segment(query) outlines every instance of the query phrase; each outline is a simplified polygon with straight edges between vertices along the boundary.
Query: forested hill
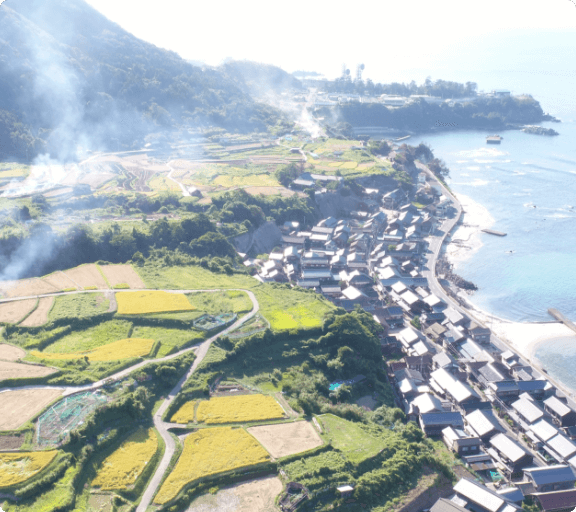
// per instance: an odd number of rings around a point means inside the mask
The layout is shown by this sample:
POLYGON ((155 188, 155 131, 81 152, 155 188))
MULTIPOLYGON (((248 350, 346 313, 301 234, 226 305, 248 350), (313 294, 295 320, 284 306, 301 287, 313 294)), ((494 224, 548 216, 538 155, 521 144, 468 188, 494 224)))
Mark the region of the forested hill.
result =
POLYGON ((239 131, 263 130, 279 121, 279 112, 272 108, 257 102, 242 89, 243 84, 218 69, 195 67, 175 54, 138 39, 107 19, 82 0, 7 0, 0 8, 0 158, 29 156, 47 149, 53 157, 63 158, 75 155, 78 144, 94 149, 123 147, 130 148, 142 143, 146 135, 167 130, 177 131, 212 125, 239 131))

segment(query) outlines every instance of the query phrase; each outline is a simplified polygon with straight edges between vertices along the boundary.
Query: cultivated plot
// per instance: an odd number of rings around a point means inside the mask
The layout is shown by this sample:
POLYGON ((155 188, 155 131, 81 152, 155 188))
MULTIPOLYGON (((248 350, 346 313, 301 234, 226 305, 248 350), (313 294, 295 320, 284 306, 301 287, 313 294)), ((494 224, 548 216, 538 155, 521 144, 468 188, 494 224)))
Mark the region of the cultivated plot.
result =
POLYGON ((26 299, 17 301, 2 303, 0 305, 0 323, 15 324, 19 322, 27 316, 35 307, 37 303, 37 299, 26 299))
POLYGON ((0 382, 5 380, 14 379, 37 378, 45 377, 58 371, 57 369, 49 368, 45 366, 28 364, 6 361, 0 361, 0 382))
POLYGON ((43 325, 48 322, 49 313, 54 303, 55 297, 44 297, 39 299, 38 304, 36 308, 20 325, 24 327, 37 327, 43 325))
POLYGON ((184 294, 164 292, 162 291, 144 291, 140 292, 120 292, 116 293, 116 297, 118 304, 118 314, 123 315, 132 315, 164 312, 185 311, 190 311, 196 309, 188 300, 184 294))
POLYGON ((130 289, 141 289, 146 287, 139 276, 130 265, 124 264, 119 265, 103 265, 99 266, 111 288, 127 285, 130 289))
POLYGON ((0 410, 2 413, 0 416, 0 431, 13 430, 18 428, 35 416, 54 400, 62 395, 62 391, 53 389, 29 389, 27 390, 15 390, 5 391, 0 393, 0 410))
POLYGON ((104 460, 97 472, 96 478, 92 482, 92 486, 101 488, 103 490, 127 490, 134 484, 146 466, 150 461, 158 448, 158 440, 154 430, 150 429, 141 429, 130 436, 122 443, 120 447, 104 460))
POLYGON ((63 273, 81 288, 88 289, 107 289, 108 286, 103 276, 100 272, 96 264, 88 264, 67 270, 63 273))
POLYGON ((79 289, 78 285, 63 272, 61 271, 57 271, 44 277, 43 276, 42 280, 52 286, 56 290, 61 291, 66 290, 71 291, 79 289))
POLYGON ((165 481, 153 501, 158 504, 164 504, 175 498, 185 485, 198 479, 241 468, 255 465, 269 460, 268 454, 251 435, 241 428, 221 427, 207 429, 202 429, 187 436, 184 442, 184 449, 175 468, 165 481))
POLYGON ((12 345, 1 343, 0 346, 0 360, 9 361, 16 361, 22 358, 26 355, 26 352, 22 349, 18 347, 12 345))
POLYGON ((35 278, 30 279, 25 279, 17 281, 6 281, 0 282, 0 292, 4 297, 8 298, 25 297, 46 294, 57 292, 59 290, 41 279, 35 278))
POLYGON ((53 450, 54 451, 11 453, 0 453, 0 488, 7 487, 24 482, 38 473, 47 466, 56 456, 59 451, 53 450))
MULTIPOLYGON (((128 359, 138 357, 143 357, 149 354, 154 344, 154 340, 150 339, 128 338, 109 343, 90 351, 70 353, 43 353, 36 351, 31 352, 32 355, 39 358, 51 360, 66 360, 77 359, 86 357, 91 362, 96 362, 120 360, 128 359)), ((0 362, 0 378, 2 369, 0 362)))
POLYGON ((279 478, 271 476, 259 479, 224 489, 214 495, 207 494, 196 499, 188 509, 187 512, 269 512, 276 509, 275 504, 275 499, 282 490, 283 486, 279 478))
POLYGON ((298 422, 252 427, 246 430, 255 437, 273 457, 278 458, 309 450, 323 444, 323 442, 313 426, 308 421, 296 421, 298 422))
POLYGON ((273 397, 265 395, 257 394, 255 395, 246 395, 222 397, 214 397, 207 401, 201 401, 196 413, 197 421, 209 424, 238 423, 259 421, 285 418, 285 414, 283 409, 273 397))

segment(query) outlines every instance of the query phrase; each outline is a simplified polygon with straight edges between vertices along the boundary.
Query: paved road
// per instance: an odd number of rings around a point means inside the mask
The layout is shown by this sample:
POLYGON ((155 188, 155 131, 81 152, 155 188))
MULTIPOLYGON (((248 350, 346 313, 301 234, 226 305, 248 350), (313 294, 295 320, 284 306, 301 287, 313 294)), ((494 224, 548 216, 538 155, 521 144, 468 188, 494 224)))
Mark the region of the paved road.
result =
POLYGON ((172 175, 175 171, 175 169, 171 166, 170 162, 167 162, 167 166, 169 167, 170 171, 167 177, 169 179, 175 183, 181 188, 183 196, 185 197, 189 197, 191 195, 187 188, 180 182, 175 179, 172 175))

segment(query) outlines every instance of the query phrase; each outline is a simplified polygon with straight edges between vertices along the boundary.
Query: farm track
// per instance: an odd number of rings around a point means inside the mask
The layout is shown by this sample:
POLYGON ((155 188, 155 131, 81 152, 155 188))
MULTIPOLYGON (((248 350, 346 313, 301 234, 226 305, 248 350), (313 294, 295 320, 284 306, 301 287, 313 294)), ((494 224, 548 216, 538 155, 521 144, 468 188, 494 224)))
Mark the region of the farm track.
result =
MULTIPOLYGON (((188 371, 170 392, 153 417, 154 425, 164 440, 166 449, 157 469, 142 496, 136 512, 145 512, 152 500, 168 467, 176 448, 174 440, 169 432, 169 428, 174 428, 174 424, 162 421, 162 417, 185 383, 198 367, 206 355, 213 341, 235 329, 255 316, 259 310, 259 304, 253 292, 245 289, 226 289, 226 291, 241 291, 247 293, 253 305, 252 311, 222 331, 201 343, 192 347, 187 348, 168 356, 144 361, 99 381, 89 385, 72 387, 68 386, 31 386, 4 388, 1 392, 17 390, 48 389, 64 390, 63 397, 83 391, 88 391, 98 389, 106 383, 124 378, 134 371, 147 365, 153 363, 168 361, 192 351, 196 351, 196 358, 188 371)), ((64 295, 74 295, 84 293, 98 293, 102 290, 89 290, 85 291, 62 292, 44 295, 39 295, 28 298, 36 298, 64 295)), ((224 289, 192 290, 171 290, 165 289, 160 291, 182 293, 218 292, 224 289)), ((0 300, 0 302, 11 302, 22 298, 0 300)))

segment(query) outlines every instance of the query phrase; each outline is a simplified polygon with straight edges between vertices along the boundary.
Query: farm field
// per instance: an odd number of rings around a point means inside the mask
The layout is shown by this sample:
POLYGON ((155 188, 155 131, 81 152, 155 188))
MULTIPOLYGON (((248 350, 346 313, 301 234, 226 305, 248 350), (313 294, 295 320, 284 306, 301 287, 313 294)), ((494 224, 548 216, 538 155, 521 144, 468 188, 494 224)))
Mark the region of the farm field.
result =
POLYGON ((121 320, 110 320, 89 328, 72 332, 49 345, 42 351, 43 355, 54 353, 58 353, 63 354, 79 352, 86 352, 115 341, 127 338, 132 325, 130 322, 121 320))
POLYGON ((143 291, 139 292, 117 292, 116 297, 118 304, 118 314, 123 315, 131 315, 153 313, 181 311, 189 311, 195 309, 187 299, 185 295, 160 291, 143 291))
POLYGON ((58 291, 67 290, 75 290, 79 289, 77 284, 68 277, 65 273, 61 271, 57 271, 53 273, 43 277, 42 280, 52 286, 58 291))
POLYGON ((110 305, 110 299, 106 297, 104 293, 83 293, 85 294, 64 295, 55 297, 53 306, 48 315, 50 321, 59 320, 65 318, 86 318, 107 312, 110 305))
POLYGON ((159 327, 139 326, 135 326, 132 335, 135 338, 148 338, 160 342, 160 348, 155 357, 162 357, 169 354, 170 352, 182 349, 190 345, 200 342, 206 338, 206 334, 197 330, 187 329, 178 329, 159 327))
POLYGON ((35 308, 37 303, 37 299, 25 299, 17 301, 2 303, 0 305, 0 323, 15 324, 19 322, 35 308))
POLYGON ((197 402, 198 401, 189 401, 184 404, 172 417, 169 422, 175 423, 186 424, 194 421, 194 412, 197 402))
POLYGON ((0 382, 5 380, 12 379, 37 378, 44 377, 59 371, 56 369, 38 365, 25 364, 16 362, 0 361, 0 382))
POLYGON ((279 495, 283 488, 282 481, 278 478, 274 476, 270 476, 230 487, 218 491, 215 495, 209 494, 204 495, 194 500, 186 512, 268 512, 276 510, 275 503, 275 498, 279 495))
POLYGON ((38 304, 36 308, 20 325, 24 327, 37 327, 43 325, 48 322, 49 313, 54 303, 55 297, 44 297, 39 299, 38 304))
POLYGON ((201 401, 198 406, 196 414, 198 422, 202 422, 207 424, 240 423, 284 418, 285 414, 283 409, 273 397, 265 395, 258 394, 256 395, 246 395, 222 397, 214 397, 209 400, 201 401))
POLYGON ((265 462, 269 460, 268 454, 251 435, 244 430, 239 428, 234 429, 230 427, 218 427, 209 429, 202 429, 187 436, 184 442, 184 449, 175 467, 163 484, 153 502, 159 504, 164 504, 176 497, 179 492, 189 483, 203 477, 211 476, 220 473, 265 462))
POLYGON ((213 184, 226 188, 254 186, 280 186, 279 182, 275 179, 273 175, 265 174, 255 174, 248 176, 219 176, 213 180, 213 184))
POLYGON ((65 271, 64 274, 80 287, 83 288, 107 289, 108 285, 99 270, 97 264, 85 264, 65 271))
POLYGON ((62 391, 53 389, 25 389, 21 390, 5 391, 0 393, 0 410, 4 412, 0 417, 0 430, 4 431, 17 429, 35 416, 54 400, 62 395, 62 391))
POLYGON ((253 309, 252 302, 246 293, 241 291, 229 290, 231 291, 209 292, 200 292, 187 294, 188 299, 191 304, 200 311, 214 315, 231 312, 239 314, 250 312, 253 309))
POLYGON ((0 282, 0 294, 7 298, 25 297, 29 296, 53 293, 59 291, 59 290, 41 279, 35 278, 30 279, 25 279, 17 281, 4 281, 0 282))
POLYGON ((120 447, 116 450, 102 462, 101 466, 97 471, 96 477, 92 482, 92 487, 98 487, 103 490, 112 490, 114 489, 123 490, 127 489, 134 484, 141 473, 158 449, 158 438, 153 428, 148 429, 140 429, 125 440, 120 447))
POLYGON ((325 315, 329 312, 334 310, 335 306, 322 297, 315 294, 286 287, 266 284, 258 284, 252 277, 238 275, 232 276, 216 274, 197 266, 160 268, 145 266, 137 269, 148 288, 185 289, 242 288, 252 290, 260 304, 260 312, 271 324, 273 330, 280 331, 298 328, 314 328, 321 327, 325 315))
POLYGON ((126 284, 132 289, 138 289, 145 288, 143 281, 141 279, 131 266, 127 264, 122 264, 118 265, 100 265, 99 267, 109 284, 113 288, 116 286, 126 284))
POLYGON ((24 482, 38 473, 47 466, 57 455, 58 451, 54 450, 53 451, 10 453, 0 453, 0 488, 7 487, 24 482))
POLYGON ((22 349, 8 344, 0 343, 0 360, 9 361, 16 361, 20 359, 26 355, 26 352, 22 349))
POLYGON ((297 453, 303 452, 322 445, 323 442, 312 424, 306 421, 297 421, 297 422, 273 425, 266 425, 248 428, 247 431, 256 438, 273 457, 278 458, 297 453))
POLYGON ((305 479, 315 478, 319 468, 326 467, 330 468, 333 474, 344 471, 350 464, 340 452, 336 451, 326 451, 322 453, 308 457, 302 458, 285 465, 284 469, 290 480, 300 482, 306 485, 305 479))
MULTIPOLYGON (((37 351, 33 351, 30 353, 36 357, 51 360, 64 360, 77 359, 87 357, 90 362, 96 362, 122 360, 138 357, 143 357, 149 354, 154 344, 154 340, 150 339, 128 338, 109 343, 90 351, 70 353, 55 353, 43 354, 37 351)), ((2 367, 0 362, 0 379, 2 375, 2 367)))
POLYGON ((330 414, 324 414, 318 417, 334 447, 342 452, 352 463, 358 463, 377 454, 382 449, 384 439, 377 439, 366 432, 355 423, 349 421, 330 414))

